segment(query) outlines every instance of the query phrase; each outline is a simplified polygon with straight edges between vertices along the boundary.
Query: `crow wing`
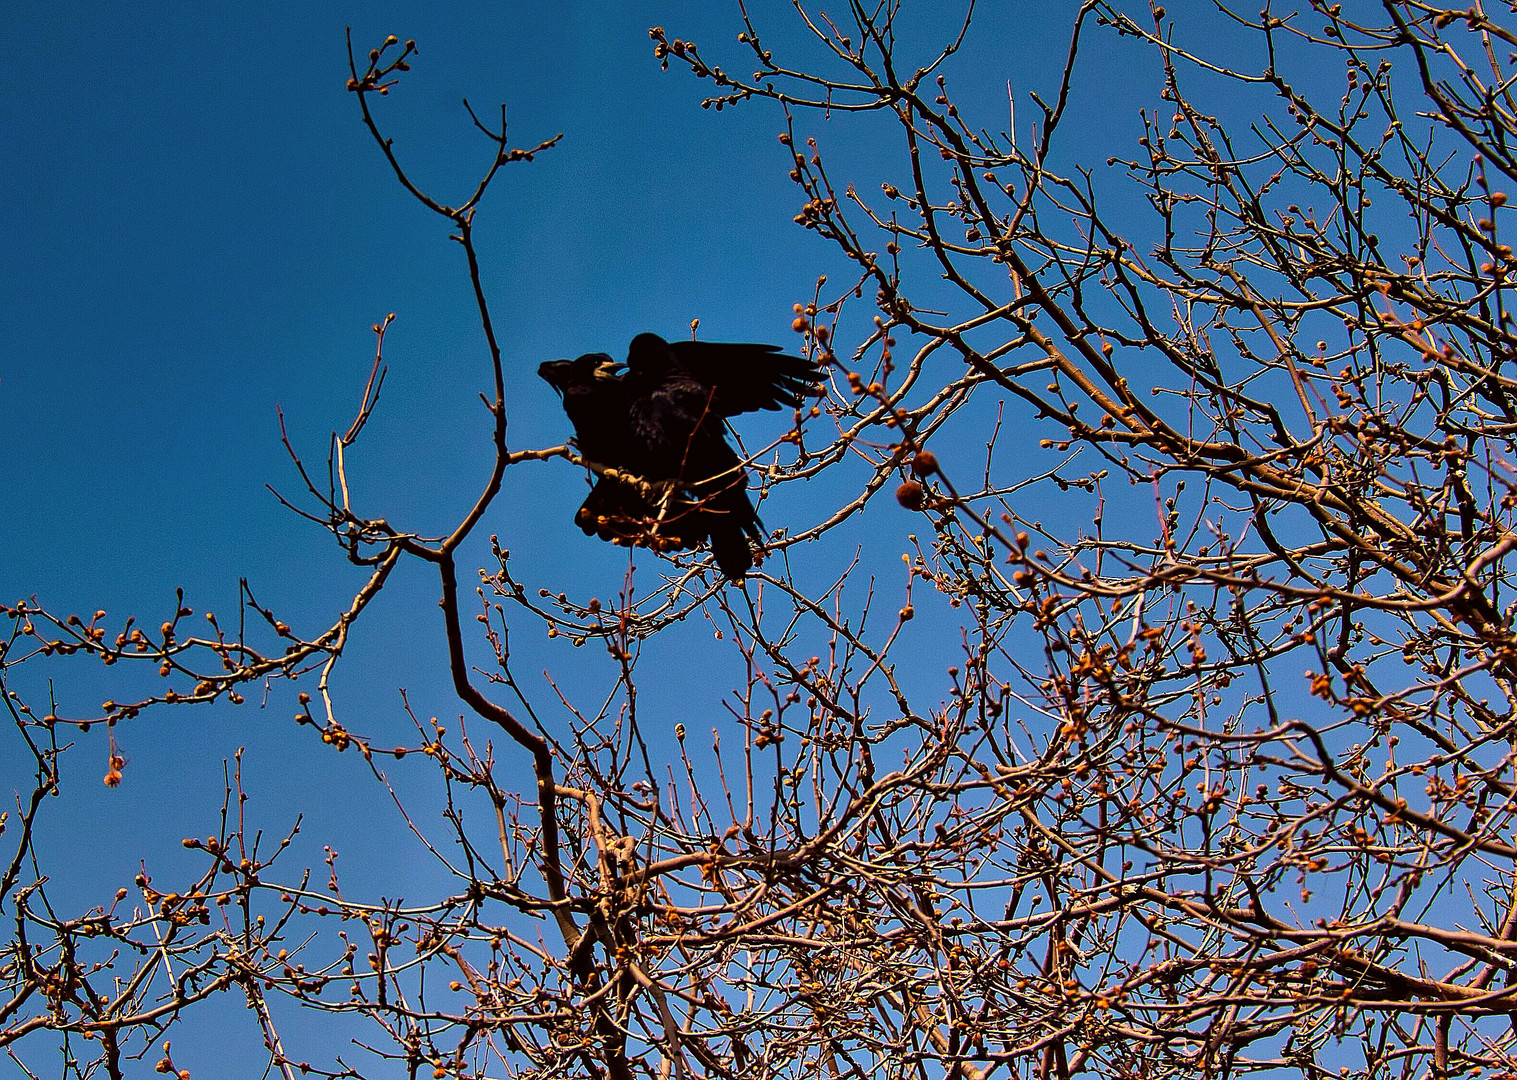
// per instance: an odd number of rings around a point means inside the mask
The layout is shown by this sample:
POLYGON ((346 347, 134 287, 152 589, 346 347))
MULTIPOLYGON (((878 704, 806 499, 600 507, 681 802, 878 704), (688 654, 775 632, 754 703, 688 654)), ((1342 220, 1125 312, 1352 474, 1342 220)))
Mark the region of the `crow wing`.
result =
POLYGON ((691 381, 704 388, 703 409, 725 418, 745 412, 800 406, 823 375, 813 361, 783 353, 778 345, 693 341, 667 342, 653 333, 638 334, 629 347, 627 366, 634 382, 643 385, 664 381, 691 381))

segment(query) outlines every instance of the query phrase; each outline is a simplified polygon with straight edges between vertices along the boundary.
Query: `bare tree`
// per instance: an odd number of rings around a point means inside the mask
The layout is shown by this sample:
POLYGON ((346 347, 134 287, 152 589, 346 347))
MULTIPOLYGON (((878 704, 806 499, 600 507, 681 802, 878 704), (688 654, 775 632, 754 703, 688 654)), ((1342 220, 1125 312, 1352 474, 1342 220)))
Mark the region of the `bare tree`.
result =
POLYGON ((445 538, 424 538, 355 512, 344 468, 383 382, 382 338, 356 420, 291 502, 372 575, 331 627, 299 633, 245 591, 237 628, 191 636, 184 605, 155 632, 14 606, 0 665, 15 733, 36 760, 36 785, 7 822, 15 851, 1 881, 12 937, 0 963, 0 1046, 62 1039, 66 1074, 124 1076, 132 1054, 177 1067, 160 1036, 206 997, 240 992, 281 1075, 583 1076, 1209 1076, 1279 1068, 1313 1076, 1517 1075, 1511 1052, 1517 1000, 1517 743, 1511 567, 1517 421, 1506 184, 1517 181, 1512 15, 1399 0, 1225 15, 1231 37, 1203 48, 1160 7, 1138 16, 1091 0, 1076 15, 1062 65, 1021 125, 961 113, 948 81, 972 24, 924 60, 898 31, 899 5, 849 2, 845 20, 795 5, 825 62, 793 67, 744 10, 735 61, 653 29, 655 56, 716 84, 710 105, 778 105, 804 205, 796 218, 854 268, 798 306, 794 331, 836 373, 828 394, 752 460, 769 488, 826 474, 843 494, 774 537, 744 588, 725 585, 704 554, 661 554, 659 587, 607 603, 515 577, 501 544, 476 601, 460 597, 456 553, 484 519, 506 470, 528 461, 577 468, 573 446, 508 451, 503 368, 474 248, 474 212, 501 167, 552 147, 509 148, 503 122, 475 121, 497 150, 476 191, 455 207, 417 188, 372 108, 406 72, 414 47, 391 38, 350 73, 364 121, 407 192, 449 222, 463 250, 494 380, 495 465, 475 504, 445 538), (171 890, 145 874, 109 904, 67 915, 50 900, 32 826, 56 788, 63 724, 116 727, 151 709, 230 698, 252 683, 310 671, 318 678, 301 714, 335 748, 434 771, 448 798, 442 820, 411 820, 450 882, 433 897, 381 903, 273 866, 283 847, 254 844, 234 772, 216 836, 188 841, 204 872, 171 890), (468 717, 455 728, 419 719, 417 746, 382 750, 344 718, 327 682, 353 623, 407 558, 439 573, 452 681, 468 717), (746 673, 704 731, 652 731, 637 709, 642 643, 691 616, 708 620, 746 673), (1162 80, 1138 143, 1103 163, 1068 162, 1060 141, 1078 114, 1093 34, 1162 80), (18 669, 77 656, 162 668, 168 689, 65 719, 14 692, 18 669), (901 574, 853 566, 819 587, 803 566, 892 490, 922 524, 901 574), (507 632, 532 625, 605 651, 616 690, 591 701, 516 677, 507 632), (861 111, 894 123, 875 190, 829 173, 820 140, 861 111), (366 1033, 314 1062, 285 1053, 277 1019, 297 1007, 355 1019, 366 1033), (944 676, 907 648, 913 618, 930 614, 960 654, 944 676), (470 666, 471 626, 494 661, 470 666))

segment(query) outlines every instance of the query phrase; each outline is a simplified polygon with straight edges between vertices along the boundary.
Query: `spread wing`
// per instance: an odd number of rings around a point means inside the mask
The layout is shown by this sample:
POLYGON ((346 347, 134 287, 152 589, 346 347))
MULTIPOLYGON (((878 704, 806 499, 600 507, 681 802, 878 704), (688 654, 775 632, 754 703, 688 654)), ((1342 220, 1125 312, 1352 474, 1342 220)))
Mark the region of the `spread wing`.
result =
POLYGON ((627 366, 635 381, 647 388, 689 381, 705 392, 699 393, 702 409, 723 418, 754 410, 800 406, 823 374, 812 361, 783 353, 778 345, 690 341, 668 343, 654 334, 640 334, 629 347, 627 366))

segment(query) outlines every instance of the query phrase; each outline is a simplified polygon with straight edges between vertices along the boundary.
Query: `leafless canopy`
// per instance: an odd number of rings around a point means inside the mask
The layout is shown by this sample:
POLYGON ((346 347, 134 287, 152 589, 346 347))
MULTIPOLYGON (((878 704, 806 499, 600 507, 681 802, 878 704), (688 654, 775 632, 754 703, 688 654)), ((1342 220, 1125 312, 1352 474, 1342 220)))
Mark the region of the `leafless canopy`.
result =
POLYGON ((711 51, 655 27, 655 58, 709 82, 714 107, 774 108, 803 204, 796 218, 845 264, 796 307, 796 343, 835 373, 828 395, 753 459, 766 486, 826 476, 742 589, 724 586, 701 553, 657 556, 661 587, 606 602, 514 576, 501 542, 477 600, 459 596, 458 551, 489 515, 507 468, 577 468, 572 447, 507 450, 505 378, 474 247, 474 215, 501 167, 552 147, 510 148, 502 122, 475 121, 496 152, 476 191, 453 207, 417 188, 373 110, 406 73, 415 47, 392 38, 352 66, 349 88, 402 187, 452 226, 481 318, 497 453, 477 501, 446 537, 422 537, 356 511, 344 468, 379 397, 385 323, 357 419, 333 444, 325 479, 296 457, 306 490, 290 506, 322 524, 369 579, 327 628, 294 629, 245 589, 237 625, 191 633, 184 601, 158 629, 55 614, 32 600, 9 607, 0 668, 15 741, 35 758, 36 785, 10 813, 0 895, 11 936, 0 958, 0 1046, 23 1063, 62 1042, 65 1075, 126 1076, 135 1056, 180 1070, 162 1036, 214 995, 242 994, 277 1075, 631 1078, 1217 1076, 1265 1070, 1370 1077, 1512 1075, 1517 953, 1517 636, 1507 574, 1517 542, 1517 396, 1507 189, 1517 181, 1517 10, 1364 0, 1276 12, 1207 12, 1208 35, 1159 8, 1135 12, 1088 0, 1040 88, 975 117, 954 98, 955 53, 1011 47, 977 40, 973 4, 946 44, 912 39, 899 3, 850 1, 836 20, 797 0, 792 13, 737 17, 738 44, 711 51), (50 895, 34 826, 57 790, 65 728, 127 730, 144 711, 222 700, 303 672, 315 678, 299 719, 374 768, 434 771, 450 813, 406 822, 432 847, 445 883, 435 896, 384 903, 276 864, 283 846, 255 843, 235 776, 194 880, 140 878, 100 905, 50 895), (404 559, 438 572, 459 725, 419 720, 415 746, 378 748, 329 691, 350 629, 404 559), (704 617, 746 674, 724 699, 670 733, 638 713, 639 664, 650 638, 704 617), (1103 124, 1095 55, 1153 73, 1141 138, 1084 162, 1066 150, 1067 131, 1103 124), (507 633, 539 630, 604 652, 612 693, 582 700, 514 672, 507 633), (84 656, 162 671, 156 692, 65 717, 32 691, 84 656), (906 521, 917 520, 904 567, 857 567, 846 527, 859 514, 906 521), (875 161, 833 174, 826 135, 850 124, 890 125, 875 161), (340 1044, 287 1049, 280 1024, 301 1009, 332 1014, 340 1044), (927 618, 959 651, 946 673, 903 645, 927 618))

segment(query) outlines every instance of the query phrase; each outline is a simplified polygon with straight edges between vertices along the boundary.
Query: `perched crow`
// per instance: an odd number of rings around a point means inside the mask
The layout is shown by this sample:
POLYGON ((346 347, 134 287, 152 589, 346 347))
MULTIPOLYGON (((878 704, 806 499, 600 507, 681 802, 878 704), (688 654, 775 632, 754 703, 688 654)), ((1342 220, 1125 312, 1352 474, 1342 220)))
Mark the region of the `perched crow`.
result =
MULTIPOLYGON (((539 366, 539 375, 561 394, 565 410, 575 428, 580 451, 587 460, 650 480, 630 463, 637 457, 630 424, 629 383, 609 355, 596 353, 569 360, 548 361, 539 366)), ((669 484, 639 486, 600 476, 575 517, 586 535, 596 535, 605 540, 669 551, 697 546, 709 538, 701 528, 698 510, 669 484), (664 503, 662 521, 659 503, 664 503)))
POLYGON ((641 334, 632 340, 624 370, 606 354, 586 354, 577 359, 545 362, 538 374, 560 393, 582 454, 590 462, 628 473, 646 482, 640 485, 600 475, 575 518, 587 535, 661 550, 689 548, 708 540, 719 568, 729 579, 740 580, 754 563, 749 541, 762 542, 761 526, 748 495, 745 465, 725 439, 725 419, 747 411, 799 406, 823 374, 811 361, 781 353, 777 346, 691 341, 670 343, 653 334, 641 334))

